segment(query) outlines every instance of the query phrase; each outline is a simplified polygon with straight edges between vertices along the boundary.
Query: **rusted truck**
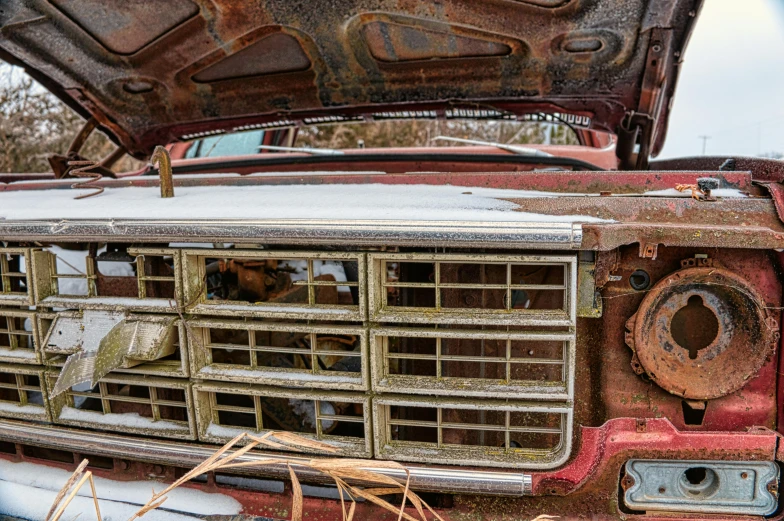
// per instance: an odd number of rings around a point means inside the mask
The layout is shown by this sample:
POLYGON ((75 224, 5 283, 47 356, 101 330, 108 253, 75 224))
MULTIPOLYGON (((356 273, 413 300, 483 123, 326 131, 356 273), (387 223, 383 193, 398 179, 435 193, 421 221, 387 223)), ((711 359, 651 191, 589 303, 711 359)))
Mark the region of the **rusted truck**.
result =
MULTIPOLYGON (((87 457, 96 476, 173 481, 240 433, 291 432, 317 442, 303 453, 254 449, 239 460, 257 465, 210 473, 184 486, 234 497, 245 515, 286 518, 292 493, 287 466, 314 457, 349 458, 396 480, 405 480, 444 519, 698 519, 781 518, 778 495, 782 407, 780 342, 784 235, 784 162, 727 156, 653 160, 663 146, 679 66, 701 6, 699 0, 553 0, 269 2, 11 0, 0 8, 0 59, 19 65, 88 121, 67 154, 51 156, 52 174, 1 176, 0 210, 0 459, 70 469, 87 457), (295 147, 296 128, 317 124, 412 120, 558 123, 572 131, 578 144, 326 149, 295 147), (189 143, 243 131, 258 131, 264 153, 202 158, 189 143), (118 150, 106 158, 81 158, 80 147, 94 128, 108 135, 118 150), (114 174, 109 167, 124 154, 148 160, 158 146, 173 143, 141 171, 114 174)), ((300 467, 297 476, 313 486, 303 499, 308 519, 341 519, 341 502, 323 475, 300 467)), ((366 502, 357 505, 356 519, 398 519, 398 515, 366 502)))

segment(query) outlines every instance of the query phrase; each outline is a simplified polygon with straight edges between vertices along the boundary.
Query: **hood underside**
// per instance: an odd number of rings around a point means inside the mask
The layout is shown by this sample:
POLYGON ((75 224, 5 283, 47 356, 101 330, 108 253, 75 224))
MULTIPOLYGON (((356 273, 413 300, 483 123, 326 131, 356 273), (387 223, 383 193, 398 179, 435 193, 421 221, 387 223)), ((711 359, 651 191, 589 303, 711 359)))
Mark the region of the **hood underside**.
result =
POLYGON ((701 0, 502 0, 421 2, 392 0, 342 0, 335 2, 237 2, 230 0, 129 0, 109 3, 99 0, 10 0, 0 11, 0 57, 25 67, 28 72, 82 115, 94 117, 104 132, 138 158, 148 154, 154 146, 209 133, 286 125, 398 117, 515 116, 539 112, 555 112, 577 125, 616 133, 632 112, 652 123, 648 136, 654 156, 662 146, 677 67, 701 0))

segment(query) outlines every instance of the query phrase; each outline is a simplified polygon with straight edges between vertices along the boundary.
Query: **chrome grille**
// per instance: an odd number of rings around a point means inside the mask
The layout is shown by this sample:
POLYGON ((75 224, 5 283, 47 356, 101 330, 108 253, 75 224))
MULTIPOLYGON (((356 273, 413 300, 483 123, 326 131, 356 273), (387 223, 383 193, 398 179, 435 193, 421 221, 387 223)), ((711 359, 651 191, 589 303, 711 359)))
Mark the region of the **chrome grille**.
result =
MULTIPOLYGON (((95 387, 76 386, 50 400, 54 422, 65 425, 180 439, 196 439, 195 423, 192 410, 190 385, 187 381, 132 375, 113 374, 101 379, 95 387)), ((51 371, 45 376, 50 393, 60 372, 51 371)))
POLYGON ((29 275, 32 271, 30 250, 21 248, 0 248, 0 305, 33 305, 33 300, 29 275))
POLYGON ((180 302, 180 261, 179 250, 163 248, 128 248, 125 257, 118 259, 109 255, 96 257, 85 251, 83 261, 76 263, 58 259, 58 255, 47 251, 37 253, 36 262, 38 283, 36 287, 38 303, 51 307, 85 309, 122 309, 132 311, 173 312, 180 302), (123 262, 133 270, 134 275, 103 275, 100 264, 123 262))
POLYGON ((567 400, 571 398, 574 369, 574 334, 551 332, 512 332, 482 329, 412 328, 378 328, 373 330, 374 389, 382 391, 462 396, 567 400))
POLYGON ((386 459, 438 463, 526 468, 549 468, 563 463, 568 457, 571 444, 572 409, 566 406, 495 400, 477 401, 449 399, 419 400, 401 397, 384 396, 374 400, 376 456, 386 459))
POLYGON ((0 417, 13 418, 37 421, 49 421, 50 417, 47 405, 47 395, 45 389, 43 368, 8 364, 0 364, 0 417))
POLYGON ((0 362, 11 362, 29 364, 36 364, 41 362, 41 356, 38 348, 37 323, 34 312, 9 310, 0 308, 0 362))
MULTIPOLYGON (((216 443, 225 443, 243 432, 263 433, 269 430, 289 431, 330 444, 337 450, 334 454, 356 457, 370 457, 372 453, 370 422, 367 396, 360 394, 337 392, 300 391, 291 389, 266 388, 248 385, 242 386, 226 384, 194 384, 200 440, 216 443)), ((302 447, 307 452, 314 450, 302 447)))
POLYGON ((368 367, 365 329, 353 326, 323 326, 319 327, 280 323, 207 320, 188 320, 191 340, 192 375, 207 379, 288 386, 299 385, 316 388, 350 390, 364 390, 368 388, 368 367))
POLYGON ((209 315, 295 318, 329 320, 362 320, 365 315, 364 298, 357 305, 341 303, 340 294, 350 293, 353 287, 358 294, 364 294, 365 256, 360 254, 322 252, 294 252, 231 250, 185 250, 183 254, 186 272, 185 281, 187 310, 192 313, 209 315), (217 292, 226 288, 216 287, 210 283, 210 273, 216 271, 236 273, 238 277, 244 277, 253 292, 245 295, 227 294, 218 299, 214 298, 217 292), (335 264, 347 265, 358 274, 358 281, 340 281, 330 274, 314 275, 316 269, 335 264))
MULTIPOLYGON (((221 444, 242 432, 291 431, 334 445, 340 455, 424 462, 521 468, 553 468, 570 456, 576 321, 576 255, 539 255, 292 251, 244 248, 133 248, 101 254, 94 245, 79 273, 57 273, 58 259, 47 250, 31 250, 14 263, 26 262, 35 309, 0 308, 0 362, 28 363, 25 374, 45 371, 46 389, 51 390, 67 357, 85 348, 100 349, 101 341, 117 324, 154 323, 160 328, 177 328, 179 334, 151 335, 149 349, 137 349, 93 388, 74 387, 41 405, 54 424, 221 444), (103 275, 100 262, 129 262, 125 276, 103 275), (84 287, 83 295, 59 291, 60 281, 76 281, 84 287)), ((36 392, 10 380, 18 393, 36 392)))
POLYGON ((488 255, 372 254, 369 261, 373 286, 370 296, 370 307, 374 320, 394 322, 492 324, 506 324, 514 326, 573 326, 576 316, 576 303, 572 290, 576 285, 576 263, 574 257, 488 255))

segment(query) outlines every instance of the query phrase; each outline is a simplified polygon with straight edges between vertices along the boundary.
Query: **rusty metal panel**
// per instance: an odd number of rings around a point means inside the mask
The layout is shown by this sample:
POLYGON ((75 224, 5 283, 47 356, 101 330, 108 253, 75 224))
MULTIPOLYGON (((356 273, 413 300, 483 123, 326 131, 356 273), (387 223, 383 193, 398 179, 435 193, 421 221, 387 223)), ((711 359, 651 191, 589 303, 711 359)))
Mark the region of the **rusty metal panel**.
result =
POLYGON ((537 331, 533 332, 431 328, 387 328, 372 328, 371 339, 374 390, 383 392, 512 399, 571 400, 573 396, 575 352, 575 333, 537 331))
POLYGON ((40 364, 42 360, 40 348, 38 325, 35 312, 0 308, 0 362, 7 362, 27 364, 40 364))
MULTIPOLYGON (((73 388, 51 399, 50 403, 52 418, 55 423, 77 427, 185 440, 196 440, 196 425, 193 410, 190 381, 137 375, 112 373, 103 378, 94 388, 73 388)), ((59 370, 49 369, 46 374, 47 389, 51 392, 59 375, 59 370)))
POLYGON ((361 321, 366 317, 365 288, 365 255, 360 253, 251 250, 207 250, 187 249, 182 251, 183 259, 186 310, 190 313, 223 316, 272 317, 282 319, 305 319, 361 321), (208 258, 220 270, 236 274, 245 291, 245 300, 241 295, 219 300, 208 298, 210 293, 207 264, 208 258), (332 275, 314 276, 314 269, 318 263, 323 266, 330 262, 347 262, 357 265, 358 281, 339 281, 332 275), (295 264, 302 264, 304 273, 295 270, 302 279, 295 280, 291 277, 279 277, 278 263, 287 265, 290 272, 295 264), (339 303, 340 288, 357 288, 358 303, 339 303))
POLYGON ((448 324, 490 324, 524 326, 549 326, 574 327, 576 320, 577 265, 575 256, 472 254, 468 255, 402 253, 398 254, 369 254, 369 306, 373 320, 384 322, 435 323, 448 324), (404 274, 407 267, 409 275, 404 274))
POLYGON ((409 398, 391 395, 381 395, 373 399, 373 416, 376 456, 381 459, 448 464, 459 463, 465 465, 535 469, 555 468, 564 463, 570 455, 572 439, 572 408, 566 404, 519 402, 508 400, 476 400, 436 398, 409 398))
POLYGON ((33 272, 31 256, 33 250, 25 248, 0 248, 0 305, 21 306, 33 306, 33 284, 29 274, 33 272))
POLYGON ((44 368, 14 364, 0 364, 0 417, 40 422, 47 422, 51 421, 48 405, 48 395, 44 375, 44 368))
POLYGON ((369 389, 366 329, 355 326, 327 326, 211 319, 196 319, 185 322, 189 338, 191 370, 194 377, 214 380, 327 389, 360 391, 369 389))
MULTIPOLYGON (((372 441, 369 397, 363 394, 332 391, 309 391, 263 387, 244 384, 196 383, 193 388, 196 405, 199 439, 204 442, 224 444, 243 432, 262 434, 270 430, 288 431, 332 445, 336 450, 335 455, 363 458, 372 456, 372 441)), ((315 452, 307 447, 301 447, 304 452, 315 452)), ((315 450, 316 453, 329 454, 315 450)))

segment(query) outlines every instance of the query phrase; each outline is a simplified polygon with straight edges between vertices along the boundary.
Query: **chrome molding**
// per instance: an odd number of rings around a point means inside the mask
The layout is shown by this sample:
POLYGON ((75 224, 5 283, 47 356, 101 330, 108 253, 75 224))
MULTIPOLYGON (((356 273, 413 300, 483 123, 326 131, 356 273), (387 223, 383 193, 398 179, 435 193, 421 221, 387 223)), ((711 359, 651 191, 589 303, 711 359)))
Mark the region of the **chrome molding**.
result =
POLYGON ((323 245, 348 244, 359 246, 427 246, 495 247, 507 249, 528 248, 562 250, 578 249, 582 241, 582 225, 578 223, 560 222, 421 221, 407 220, 330 220, 316 221, 296 219, 286 220, 138 220, 127 219, 109 220, 0 220, 0 233, 6 240, 25 241, 117 241, 121 236, 125 241, 164 242, 176 241, 251 243, 277 243, 323 245))
MULTIPOLYGON (((0 420, 0 439, 19 443, 77 452, 81 454, 100 454, 108 457, 138 460, 152 463, 182 467, 194 467, 215 453, 216 446, 167 441, 148 438, 142 439, 100 432, 89 432, 66 428, 8 420, 0 420)), ((532 478, 530 474, 515 472, 464 470, 437 468, 426 468, 414 465, 404 467, 410 474, 410 488, 419 491, 514 496, 532 495, 532 478)), ((287 466, 280 464, 265 464, 270 460, 285 460, 293 464, 310 460, 306 458, 282 454, 251 451, 237 458, 237 462, 257 462, 259 467, 239 467, 232 470, 238 473, 257 475, 263 474, 288 479, 287 466)), ((327 477, 304 467, 296 467, 297 476, 304 481, 331 483, 327 477)), ((365 469, 405 482, 405 471, 385 468, 374 468, 372 460, 365 469)), ((227 451, 227 456, 235 451, 227 451)))

